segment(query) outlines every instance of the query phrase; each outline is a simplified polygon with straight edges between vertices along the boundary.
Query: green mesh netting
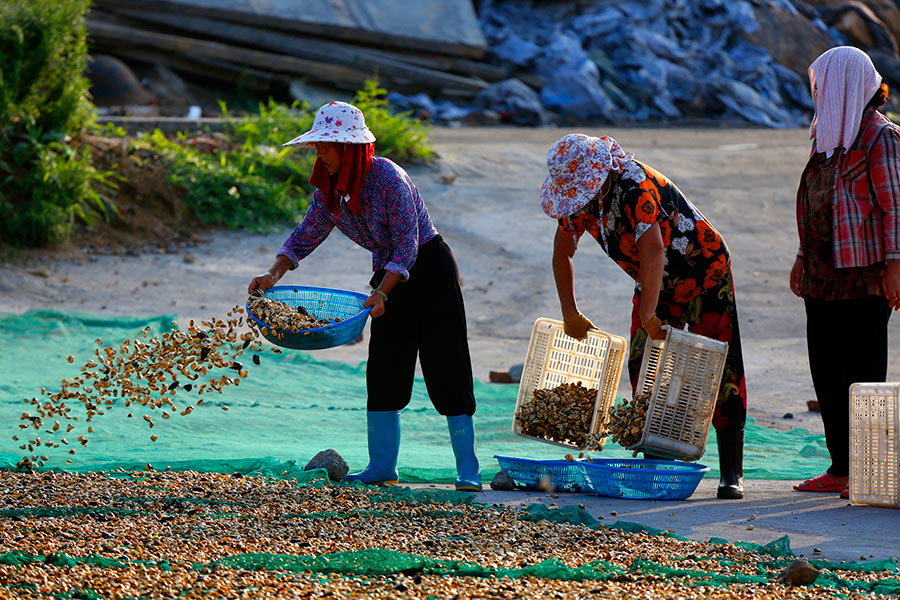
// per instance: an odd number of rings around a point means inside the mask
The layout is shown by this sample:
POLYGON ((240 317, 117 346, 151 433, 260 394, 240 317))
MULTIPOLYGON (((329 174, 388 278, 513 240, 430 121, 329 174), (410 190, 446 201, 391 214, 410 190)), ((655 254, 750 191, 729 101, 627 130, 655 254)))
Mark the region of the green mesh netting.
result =
POLYGON ((390 550, 376 549, 366 549, 357 551, 339 552, 317 556, 298 556, 260 553, 235 555, 208 563, 194 565, 196 569, 205 568, 226 567, 246 569, 275 569, 324 573, 371 576, 403 573, 407 575, 417 573, 438 575, 511 577, 516 578, 527 576, 574 581, 607 579, 618 576, 623 572, 620 568, 603 561, 593 561, 579 567, 570 567, 558 559, 549 559, 534 565, 516 569, 488 568, 473 562, 442 560, 390 550))
POLYGON ((406 502, 412 504, 437 504, 450 503, 454 505, 471 505, 475 498, 471 493, 440 489, 414 489, 398 486, 386 487, 381 493, 371 497, 372 502, 406 502))
MULTIPOLYGON (((262 353, 260 366, 250 365, 250 375, 238 388, 228 387, 223 394, 204 394, 205 404, 187 416, 158 421, 151 432, 137 410, 115 405, 91 423, 94 429, 87 446, 71 456, 61 449, 43 448, 40 452, 50 457, 47 466, 82 471, 120 467, 141 469, 148 462, 157 468, 232 471, 304 478, 302 468, 317 451, 334 447, 354 469, 367 463, 364 367, 316 360, 311 354, 286 349, 282 355, 262 353), (158 435, 158 442, 151 442, 150 433, 158 435), (136 417, 124 417, 130 409, 136 417)), ((20 315, 0 313, 0 346, 5 350, 0 358, 0 467, 12 467, 25 454, 14 441, 21 412, 30 408, 21 399, 37 397, 42 386, 53 392, 59 389, 60 378, 75 376, 96 347, 95 337, 110 345, 137 338, 142 327, 151 326, 154 333, 171 329, 172 317, 113 317, 40 309, 20 315), (74 355, 75 363, 67 364, 66 355, 74 355)), ((446 421, 430 405, 423 381, 416 380, 412 402, 402 415, 401 478, 410 481, 450 482, 455 474, 446 421)), ((758 427, 750 421, 746 435, 745 478, 797 479, 823 470, 829 465, 823 437, 801 430, 786 432, 758 427)), ((542 459, 562 458, 566 450, 513 435, 511 424, 518 386, 476 383, 478 406, 475 420, 479 454, 486 482, 499 470, 493 454, 542 459)), ((710 444, 701 462, 713 468, 708 476, 718 477, 715 442, 710 444)), ((632 454, 610 442, 600 456, 625 457, 632 454)), ((191 394, 179 392, 174 399, 188 405, 191 394)), ((76 433, 86 433, 81 423, 76 433)))
MULTIPOLYGON (((677 579, 690 586, 724 587, 732 584, 765 583, 772 581, 779 571, 792 561, 780 560, 759 563, 759 573, 755 575, 718 573, 710 571, 674 567, 639 558, 635 559, 627 570, 602 560, 592 561, 573 568, 557 559, 551 559, 517 569, 484 567, 474 562, 446 560, 382 549, 366 549, 317 555, 291 555, 268 553, 248 553, 234 555, 210 562, 194 564, 194 569, 230 568, 248 570, 276 570, 357 576, 375 576, 397 574, 419 574, 488 577, 532 577, 570 581, 603 580, 618 578, 624 574, 661 576, 670 579, 677 579)), ((808 561, 823 571, 812 585, 847 592, 892 595, 900 594, 900 578, 888 578, 870 581, 848 581, 833 571, 897 572, 897 562, 891 559, 869 563, 836 563, 829 561, 808 561)), ((43 563, 57 567, 72 567, 82 564, 106 568, 123 568, 132 564, 155 566, 165 571, 172 570, 167 561, 135 561, 112 559, 97 556, 73 557, 60 553, 41 555, 13 551, 0 554, 0 565, 21 566, 33 563, 43 563)))
MULTIPOLYGON (((764 584, 772 581, 781 568, 764 568, 762 566, 777 567, 776 563, 763 563, 758 575, 726 574, 700 570, 672 567, 641 558, 635 559, 627 571, 603 560, 591 561, 576 567, 569 566, 557 559, 549 559, 533 565, 515 569, 485 567, 473 562, 442 560, 385 549, 366 549, 320 555, 292 555, 256 553, 234 555, 208 563, 197 563, 194 569, 212 569, 220 567, 254 570, 261 569, 363 576, 374 576, 396 574, 420 574, 509 578, 534 577, 570 581, 603 580, 618 578, 625 574, 662 576, 668 579, 677 579, 690 586, 726 587, 733 584, 764 584)), ((896 594, 900 589, 900 579, 891 578, 864 582, 849 581, 834 573, 821 573, 813 585, 842 591, 881 594, 896 594)), ((896 573, 896 564, 892 564, 882 570, 896 573)))
MULTIPOLYGON (((762 554, 768 554, 775 557, 794 557, 795 555, 790 546, 790 540, 786 535, 764 545, 751 542, 735 542, 734 545, 744 549, 762 554)), ((709 543, 720 544, 727 544, 731 542, 723 538, 714 537, 709 539, 709 543)))
MULTIPOLYGON (((547 521, 580 525, 592 528, 605 527, 632 533, 645 533, 649 535, 659 535, 688 542, 690 538, 676 534, 671 531, 663 530, 637 523, 619 520, 611 524, 604 525, 586 510, 576 506, 568 506, 552 509, 543 504, 533 503, 518 518, 525 521, 547 521)), ((735 542, 736 546, 762 554, 768 554, 775 557, 791 557, 795 556, 790 547, 790 540, 786 535, 767 544, 763 545, 750 542, 735 542)), ((719 544, 731 543, 723 538, 711 538, 708 543, 719 544)))
MULTIPOLYGON (((446 575, 460 577, 520 578, 529 577, 569 581, 596 581, 618 579, 624 576, 657 576, 679 581, 690 587, 725 587, 735 584, 763 584, 773 581, 781 569, 791 563, 793 554, 787 536, 765 545, 736 544, 759 554, 769 554, 777 559, 757 563, 757 575, 710 571, 672 566, 684 561, 700 562, 709 561, 726 566, 735 562, 727 558, 709 557, 675 557, 666 565, 636 557, 627 570, 603 560, 590 561, 578 566, 569 566, 555 558, 519 568, 495 568, 468 561, 445 560, 391 550, 373 548, 313 555, 292 555, 269 553, 244 553, 192 565, 195 570, 225 568, 245 570, 273 570, 331 575, 373 577, 397 574, 446 575)), ((833 589, 839 594, 854 593, 897 595, 900 591, 900 578, 892 577, 866 581, 851 581, 841 577, 839 571, 897 574, 897 562, 894 558, 866 563, 840 563, 824 560, 809 561, 822 572, 812 585, 833 589)), ((123 568, 137 564, 157 567, 165 571, 172 570, 167 560, 150 561, 106 558, 98 556, 72 557, 61 552, 43 555, 12 551, 0 554, 0 565, 20 566, 42 563, 61 568, 89 565, 101 568, 123 568)), ((603 527, 685 539, 667 532, 623 521, 605 527, 582 509, 570 506, 551 512, 544 505, 533 504, 520 516, 522 520, 563 522, 597 528, 603 527)), ((454 502, 441 495, 427 496, 392 493, 393 499, 415 503, 454 502)), ((356 518, 410 517, 397 511, 373 511, 346 513, 356 518)), ((341 518, 341 513, 321 513, 283 515, 283 518, 341 518)), ((434 510, 425 515, 435 518, 459 518, 460 511, 434 510)), ((710 543, 726 543, 724 539, 712 538, 710 543)), ((50 511, 36 516, 58 516, 50 511)), ((77 594, 72 597, 90 597, 77 594)))
MULTIPOLYGON (((673 567, 640 558, 635 559, 627 571, 603 560, 591 561, 576 567, 569 566, 557 559, 549 559, 534 565, 514 569, 485 567, 473 562, 442 560, 390 550, 367 549, 357 551, 339 552, 321 555, 288 555, 259 553, 234 555, 208 563, 197 563, 195 569, 220 567, 295 571, 363 576, 418 573, 436 575, 521 578, 530 577, 571 581, 604 580, 618 578, 624 574, 661 576, 667 579, 677 579, 690 586, 726 587, 735 584, 764 584, 772 581, 782 567, 777 562, 761 563, 759 575, 733 574, 673 567)), ((890 578, 863 582, 849 581, 832 572, 823 572, 812 585, 835 589, 839 591, 894 595, 900 592, 900 579, 890 578)), ((878 572, 896 572, 896 564, 884 563, 878 572)), ((855 570, 856 562, 834 566, 846 570, 855 570)))
POLYGON ((96 566, 102 568, 124 568, 130 564, 141 564, 149 566, 155 566, 166 571, 172 570, 167 560, 153 561, 135 561, 112 559, 94 555, 83 557, 73 557, 61 552, 45 555, 33 554, 16 550, 0 554, 0 565, 20 566, 35 563, 43 563, 59 567, 71 567, 81 564, 96 566))
MULTIPOLYGON (((894 558, 888 558, 884 559, 865 562, 838 562, 827 560, 807 559, 808 563, 820 570, 825 569, 832 571, 839 570, 855 572, 878 572, 891 571, 896 572, 898 569, 898 561, 894 558)), ((765 562, 760 564, 761 567, 769 569, 782 569, 792 563, 794 559, 780 559, 778 560, 765 562)))
POLYGON ((543 504, 533 503, 528 506, 525 512, 518 516, 519 519, 525 521, 541 521, 543 520, 560 523, 579 524, 592 528, 597 528, 602 524, 585 510, 576 506, 566 506, 552 510, 543 504))
POLYGON ((645 575, 658 575, 669 579, 696 580, 692 582, 696 585, 702 585, 718 587, 725 586, 734 583, 765 583, 769 581, 769 577, 738 574, 716 574, 700 570, 675 568, 663 565, 647 560, 638 558, 632 564, 628 571, 630 573, 639 573, 645 575))

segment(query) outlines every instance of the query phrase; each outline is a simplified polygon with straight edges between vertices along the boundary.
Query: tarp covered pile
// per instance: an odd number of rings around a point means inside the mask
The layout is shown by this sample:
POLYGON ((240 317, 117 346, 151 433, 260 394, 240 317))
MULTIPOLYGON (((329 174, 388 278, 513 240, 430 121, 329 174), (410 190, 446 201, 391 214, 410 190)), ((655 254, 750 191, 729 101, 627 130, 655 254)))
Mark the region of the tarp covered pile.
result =
POLYGON ((233 0, 97 0, 88 24, 93 50, 131 61, 162 64, 181 72, 267 90, 279 87, 302 99, 311 84, 345 92, 360 89, 366 79, 376 78, 392 93, 388 99, 396 106, 436 120, 529 125, 574 122, 635 122, 695 119, 717 119, 776 127, 807 125, 812 112, 806 68, 821 52, 835 45, 852 44, 868 51, 888 82, 900 84, 900 67, 896 40, 900 34, 900 10, 894 0, 600 0, 483 0, 474 6, 471 0, 374 0, 358 3, 233 0))
POLYGON ((264 2, 248 0, 95 0, 87 25, 92 53, 108 54, 124 60, 161 65, 188 75, 264 90, 277 85, 286 89, 297 80, 355 92, 374 76, 391 89, 408 92, 424 91, 464 100, 472 98, 490 82, 505 79, 505 70, 476 60, 483 56, 487 47, 470 0, 422 0, 412 3, 401 0, 368 0, 364 2, 331 2, 327 0, 268 0, 264 2))

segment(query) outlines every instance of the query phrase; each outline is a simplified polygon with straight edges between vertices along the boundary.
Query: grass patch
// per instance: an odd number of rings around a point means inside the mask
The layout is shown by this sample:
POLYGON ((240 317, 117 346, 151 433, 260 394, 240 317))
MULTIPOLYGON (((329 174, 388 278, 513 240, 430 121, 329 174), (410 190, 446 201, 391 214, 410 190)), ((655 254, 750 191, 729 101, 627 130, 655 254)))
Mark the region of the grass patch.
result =
MULTIPOLYGON (((313 188, 307 183, 316 157, 314 151, 285 147, 281 145, 311 127, 315 110, 297 103, 290 106, 271 101, 260 105, 258 114, 238 118, 230 114, 226 106, 221 106, 226 124, 224 132, 217 134, 208 133, 203 140, 183 134, 167 137, 159 130, 139 136, 134 143, 135 149, 149 150, 170 166, 170 181, 184 189, 184 199, 199 222, 236 229, 243 228, 259 231, 299 220, 308 206, 313 188)), ((393 114, 384 99, 386 91, 371 81, 354 97, 354 104, 364 112, 367 124, 376 136, 375 153, 403 163, 430 161, 434 156, 427 144, 428 128, 407 113, 393 114)))

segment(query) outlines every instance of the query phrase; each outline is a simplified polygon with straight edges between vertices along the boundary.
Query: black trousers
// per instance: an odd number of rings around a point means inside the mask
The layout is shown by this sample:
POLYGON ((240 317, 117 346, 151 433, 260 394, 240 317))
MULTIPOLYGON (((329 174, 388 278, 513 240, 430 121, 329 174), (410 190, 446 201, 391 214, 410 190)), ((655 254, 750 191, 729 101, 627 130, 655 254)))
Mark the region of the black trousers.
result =
MULTIPOLYGON (((390 293, 383 315, 372 320, 366 376, 368 397, 367 407, 368 411, 391 411, 403 409, 410 402, 418 355, 429 396, 438 413, 447 416, 470 415, 475 412, 472 369, 468 344, 464 305, 455 260, 448 246, 439 235, 419 247, 416 261, 410 270, 408 280, 397 284, 390 293)), ((385 274, 380 270, 372 278, 372 286, 376 288, 385 274)))
POLYGON ((851 384, 859 382, 884 382, 887 374, 888 322, 891 312, 887 299, 882 296, 869 296, 857 299, 833 301, 824 301, 805 298, 807 318, 807 335, 810 370, 824 426, 827 447, 833 464, 826 472, 835 476, 847 476, 849 472, 849 389, 851 384))

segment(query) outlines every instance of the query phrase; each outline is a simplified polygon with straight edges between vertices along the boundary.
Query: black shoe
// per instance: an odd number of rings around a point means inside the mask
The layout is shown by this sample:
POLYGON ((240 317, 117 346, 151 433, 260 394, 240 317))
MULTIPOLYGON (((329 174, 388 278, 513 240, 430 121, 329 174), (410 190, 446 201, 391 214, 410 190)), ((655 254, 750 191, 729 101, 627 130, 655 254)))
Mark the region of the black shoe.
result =
POLYGON ((743 477, 743 455, 744 429, 736 430, 717 431, 716 433, 721 477, 717 489, 717 499, 740 499, 744 498, 743 477))
POLYGON ((720 479, 717 491, 717 499, 743 499, 744 495, 743 484, 743 478, 739 478, 739 480, 735 483, 728 482, 723 479, 720 479))

